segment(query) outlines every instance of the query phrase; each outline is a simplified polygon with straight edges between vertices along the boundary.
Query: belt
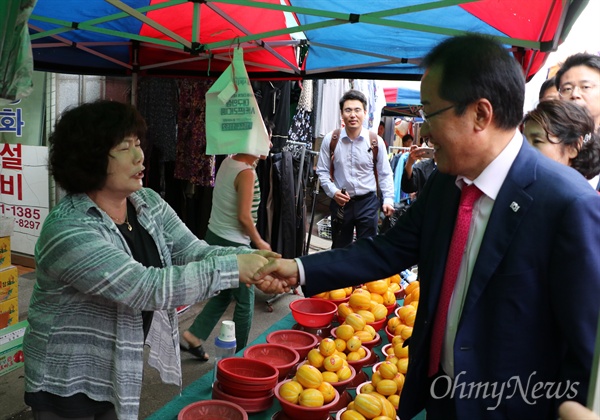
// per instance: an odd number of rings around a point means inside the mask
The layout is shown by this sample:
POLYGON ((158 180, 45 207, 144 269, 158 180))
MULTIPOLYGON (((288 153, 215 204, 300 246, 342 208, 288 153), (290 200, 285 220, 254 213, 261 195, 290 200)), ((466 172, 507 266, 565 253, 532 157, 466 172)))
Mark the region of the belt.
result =
POLYGON ((369 192, 369 193, 362 195, 355 196, 350 199, 353 201, 360 201, 366 198, 373 196, 376 193, 374 192, 369 192))

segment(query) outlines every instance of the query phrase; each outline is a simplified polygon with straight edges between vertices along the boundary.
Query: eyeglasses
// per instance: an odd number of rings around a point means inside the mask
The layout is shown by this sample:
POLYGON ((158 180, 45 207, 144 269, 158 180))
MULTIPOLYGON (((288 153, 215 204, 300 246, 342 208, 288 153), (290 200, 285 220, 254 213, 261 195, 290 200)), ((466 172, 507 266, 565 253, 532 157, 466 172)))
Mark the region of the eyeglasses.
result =
POLYGON ((343 113, 349 115, 353 113, 355 114, 359 114, 363 112, 364 110, 361 108, 353 108, 355 109, 349 108, 345 108, 344 110, 343 108, 343 113))
POLYGON ((424 122, 426 122, 430 119, 446 111, 455 107, 455 105, 451 105, 449 106, 441 109, 430 113, 426 113, 421 109, 420 108, 419 113, 424 122))
POLYGON ((599 85, 587 84, 577 85, 565 84, 558 89, 560 97, 567 97, 571 96, 576 88, 578 88, 581 94, 586 95, 590 93, 594 89, 599 85))

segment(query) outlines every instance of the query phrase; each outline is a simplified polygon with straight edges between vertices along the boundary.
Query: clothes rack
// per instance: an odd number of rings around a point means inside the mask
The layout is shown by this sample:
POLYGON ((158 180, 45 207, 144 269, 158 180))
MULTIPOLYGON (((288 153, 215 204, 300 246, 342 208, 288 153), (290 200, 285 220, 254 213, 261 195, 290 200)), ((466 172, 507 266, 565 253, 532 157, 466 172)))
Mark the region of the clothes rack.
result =
POLYGON ((402 152, 406 152, 410 151, 410 148, 406 147, 396 146, 389 146, 388 149, 389 149, 388 152, 391 152, 393 150, 398 150, 402 152))

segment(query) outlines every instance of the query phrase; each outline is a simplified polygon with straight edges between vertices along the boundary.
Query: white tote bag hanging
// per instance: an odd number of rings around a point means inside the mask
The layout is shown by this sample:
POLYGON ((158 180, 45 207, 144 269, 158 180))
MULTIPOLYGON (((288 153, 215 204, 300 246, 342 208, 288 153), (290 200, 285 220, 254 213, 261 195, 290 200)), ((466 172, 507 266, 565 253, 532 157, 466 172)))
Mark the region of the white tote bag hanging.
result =
POLYGON ((207 155, 216 155, 240 153, 247 153, 255 156, 268 155, 270 148, 270 140, 265 126, 244 64, 242 48, 237 47, 234 51, 233 61, 212 86, 205 95, 206 103, 206 119, 207 155))

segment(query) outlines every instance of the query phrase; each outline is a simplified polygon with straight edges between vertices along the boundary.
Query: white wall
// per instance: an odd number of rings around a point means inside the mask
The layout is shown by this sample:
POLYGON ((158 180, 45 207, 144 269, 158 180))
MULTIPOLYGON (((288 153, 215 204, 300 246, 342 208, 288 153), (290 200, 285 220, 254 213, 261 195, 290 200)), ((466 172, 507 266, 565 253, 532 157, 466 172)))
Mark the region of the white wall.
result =
POLYGON ((598 17, 600 16, 600 0, 590 0, 587 6, 576 21, 564 42, 558 47, 557 51, 550 54, 544 66, 536 74, 526 86, 526 94, 524 108, 524 113, 534 108, 538 102, 539 90, 542 84, 547 78, 548 70, 553 66, 562 62, 570 55, 580 52, 586 52, 594 54, 600 54, 600 21, 598 17))

